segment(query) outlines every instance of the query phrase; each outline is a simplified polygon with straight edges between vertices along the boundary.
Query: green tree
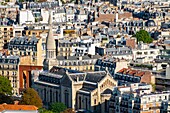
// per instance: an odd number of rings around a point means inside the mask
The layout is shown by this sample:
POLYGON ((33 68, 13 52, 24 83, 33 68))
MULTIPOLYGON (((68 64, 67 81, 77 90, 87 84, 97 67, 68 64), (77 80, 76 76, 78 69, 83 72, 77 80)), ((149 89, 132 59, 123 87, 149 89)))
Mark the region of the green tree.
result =
POLYGON ((54 113, 52 111, 48 110, 45 109, 45 108, 41 108, 37 111, 39 111, 39 113, 54 113))
POLYGON ((60 113, 76 113, 74 110, 69 108, 70 109, 67 109, 60 113))
POLYGON ((143 30, 141 30, 135 33, 137 34, 133 35, 133 36, 137 38, 137 42, 142 41, 145 43, 151 43, 153 40, 147 31, 143 30))
POLYGON ((10 95, 12 94, 12 88, 10 82, 6 77, 0 76, 0 93, 7 95, 5 94, 10 95))
POLYGON ((43 104, 41 99, 38 94, 35 90, 31 88, 27 88, 24 92, 24 93, 20 102, 20 104, 29 105, 34 105, 39 108, 41 108, 43 104))
POLYGON ((59 113, 62 112, 68 108, 65 106, 65 104, 57 102, 56 103, 52 103, 50 107, 50 110, 55 113, 59 113))
POLYGON ((14 101, 11 96, 6 95, 2 93, 0 93, 0 104, 6 103, 9 104, 14 104, 14 101))

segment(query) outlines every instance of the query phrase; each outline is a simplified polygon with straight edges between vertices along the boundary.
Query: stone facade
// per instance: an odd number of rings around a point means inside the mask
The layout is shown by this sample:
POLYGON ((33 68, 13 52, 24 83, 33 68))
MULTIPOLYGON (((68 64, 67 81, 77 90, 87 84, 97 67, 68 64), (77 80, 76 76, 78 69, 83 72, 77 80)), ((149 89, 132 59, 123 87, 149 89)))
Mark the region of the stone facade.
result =
POLYGON ((38 78, 39 79, 34 82, 34 87, 38 92, 43 101, 45 107, 49 107, 49 105, 53 102, 61 102, 65 104, 68 108, 72 108, 76 110, 82 109, 86 109, 91 111, 95 111, 98 113, 107 113, 108 105, 108 101, 110 98, 113 87, 117 85, 117 82, 112 78, 110 74, 104 71, 92 72, 88 72, 86 73, 59 67, 52 67, 50 71, 44 71, 40 73, 38 78))

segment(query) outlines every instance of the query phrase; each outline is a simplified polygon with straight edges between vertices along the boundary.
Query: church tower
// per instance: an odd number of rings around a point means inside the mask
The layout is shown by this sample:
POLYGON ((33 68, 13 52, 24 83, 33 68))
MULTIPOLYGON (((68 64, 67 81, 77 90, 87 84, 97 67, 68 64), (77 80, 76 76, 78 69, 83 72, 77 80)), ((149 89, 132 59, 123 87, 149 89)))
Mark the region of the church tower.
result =
POLYGON ((53 38, 52 24, 51 11, 49 14, 49 31, 46 42, 47 46, 46 44, 46 59, 55 59, 56 57, 56 46, 54 36, 53 38))

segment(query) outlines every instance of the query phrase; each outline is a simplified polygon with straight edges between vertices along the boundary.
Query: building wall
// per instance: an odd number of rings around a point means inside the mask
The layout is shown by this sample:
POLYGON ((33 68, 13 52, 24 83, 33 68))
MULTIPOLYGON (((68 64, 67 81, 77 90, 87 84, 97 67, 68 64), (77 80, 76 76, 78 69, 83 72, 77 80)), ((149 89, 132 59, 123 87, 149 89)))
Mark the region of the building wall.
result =
POLYGON ((30 79, 31 81, 31 71, 34 70, 40 70, 44 67, 40 66, 36 66, 26 65, 19 65, 19 72, 18 70, 19 74, 19 90, 20 92, 23 91, 24 88, 28 88, 31 86, 30 82, 31 83, 30 79), (24 85, 25 83, 25 87, 24 85))
POLYGON ((13 86, 13 91, 12 91, 14 95, 19 94, 19 79, 18 68, 18 64, 0 64, 0 75, 6 77, 10 80, 11 84, 12 88, 13 86))
POLYGON ((8 48, 7 44, 8 44, 11 38, 13 38, 13 26, 0 26, 0 41, 4 42, 0 44, 1 48, 0 46, 0 50, 4 49, 3 48, 7 49, 8 48), (5 47, 4 48, 4 46, 5 46, 5 47))
POLYGON ((48 31, 49 30, 45 29, 45 26, 44 28, 35 30, 36 29, 30 30, 26 30, 26 36, 31 36, 35 35, 36 37, 40 37, 41 33, 48 33, 48 31))
POLYGON ((31 21, 29 22, 35 23, 35 18, 33 16, 32 11, 26 10, 22 10, 24 11, 20 11, 19 14, 19 15, 23 15, 21 16, 20 16, 19 20, 19 24, 22 25, 22 24, 28 22, 26 21, 31 21))
POLYGON ((119 61, 121 62, 116 62, 116 64, 115 73, 122 69, 123 68, 128 68, 129 61, 119 61))
POLYGON ((46 51, 42 49, 42 38, 40 38, 38 43, 37 46, 37 52, 38 50, 37 55, 37 59, 36 57, 37 62, 36 65, 39 66, 43 66, 43 62, 45 58, 44 56, 43 58, 43 53, 46 51))
POLYGON ((156 58, 156 56, 158 56, 160 54, 159 49, 141 49, 139 50, 133 50, 133 59, 136 60, 138 58, 144 58, 144 62, 142 63, 149 62, 154 61, 152 60, 156 58))
POLYGON ((136 45, 136 40, 134 39, 126 39, 126 46, 131 47, 133 49, 135 49, 136 45))
POLYGON ((112 90, 113 87, 117 85, 117 82, 113 80, 110 76, 110 75, 105 76, 105 77, 99 84, 98 82, 97 88, 92 91, 91 93, 84 91, 79 90, 83 87, 83 81, 78 81, 80 80, 74 81, 72 81, 69 76, 71 76, 72 75, 67 75, 62 78, 60 83, 58 84, 53 84, 45 82, 39 81, 39 80, 34 83, 34 87, 38 92, 43 101, 44 104, 45 102, 44 106, 48 108, 48 107, 52 102, 56 102, 55 98, 56 98, 55 92, 57 91, 59 93, 58 96, 59 100, 57 101, 60 102, 64 103, 67 107, 72 108, 76 110, 81 109, 87 109, 92 111, 97 110, 98 113, 107 113, 104 111, 105 107, 105 101, 110 99, 111 95, 109 94, 102 94, 104 90, 108 89, 112 90), (45 96, 43 92, 45 89, 46 91, 46 95, 48 99, 45 100, 44 97, 45 96), (50 96, 49 92, 53 92, 51 93, 55 95, 54 96, 50 96), (66 99, 67 97, 68 99, 68 100, 66 99), (50 100, 52 101, 49 101, 50 100))

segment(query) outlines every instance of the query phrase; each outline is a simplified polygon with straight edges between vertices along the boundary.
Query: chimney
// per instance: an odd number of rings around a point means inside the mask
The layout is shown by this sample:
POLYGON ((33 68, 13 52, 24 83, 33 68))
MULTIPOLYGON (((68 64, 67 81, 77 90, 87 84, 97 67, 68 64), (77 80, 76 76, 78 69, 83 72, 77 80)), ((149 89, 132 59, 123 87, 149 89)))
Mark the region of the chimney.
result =
POLYGON ((115 22, 119 21, 118 20, 118 12, 116 12, 115 18, 115 22))
POLYGON ((18 105, 19 103, 19 101, 14 101, 14 105, 18 105))
POLYGON ((79 80, 79 77, 77 75, 76 79, 78 83, 79 80))
POLYGON ((82 56, 79 56, 79 60, 82 60, 82 56))

